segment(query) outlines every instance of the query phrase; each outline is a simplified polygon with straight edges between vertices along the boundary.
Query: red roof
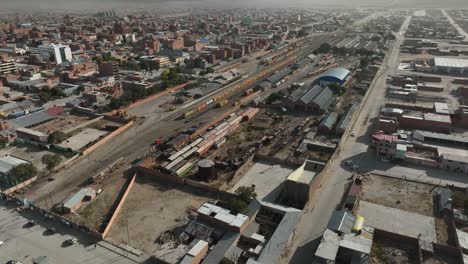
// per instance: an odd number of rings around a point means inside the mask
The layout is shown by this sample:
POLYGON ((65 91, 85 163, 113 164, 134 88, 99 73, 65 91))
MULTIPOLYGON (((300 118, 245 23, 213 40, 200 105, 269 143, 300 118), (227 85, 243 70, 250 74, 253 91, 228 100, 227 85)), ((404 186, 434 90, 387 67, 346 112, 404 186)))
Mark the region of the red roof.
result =
POLYGON ((389 135, 381 133, 376 133, 372 134, 372 136, 373 138, 379 140, 379 141, 396 142, 398 139, 398 137, 394 135, 389 135))
POLYGON ((64 112, 64 108, 60 106, 56 106, 49 108, 43 111, 53 116, 57 116, 62 113, 64 112))

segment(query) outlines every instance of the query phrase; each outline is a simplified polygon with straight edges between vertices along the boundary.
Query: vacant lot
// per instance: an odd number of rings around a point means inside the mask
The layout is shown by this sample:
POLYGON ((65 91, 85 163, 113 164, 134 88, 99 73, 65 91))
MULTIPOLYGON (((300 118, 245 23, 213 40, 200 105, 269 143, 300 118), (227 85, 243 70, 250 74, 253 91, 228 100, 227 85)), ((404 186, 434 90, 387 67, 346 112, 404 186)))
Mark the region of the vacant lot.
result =
POLYGON ((69 129, 76 127, 85 122, 90 120, 91 118, 88 116, 75 115, 67 113, 64 113, 59 116, 51 121, 34 127, 32 129, 46 133, 50 133, 56 131, 61 131, 63 132, 69 129))
POLYGON ((434 186, 397 179, 372 175, 366 178, 365 176, 361 199, 370 202, 377 204, 395 208, 410 212, 429 216, 433 216, 433 204, 432 193, 434 186))
POLYGON ((116 222, 109 233, 109 238, 113 240, 129 244, 133 247, 141 249, 149 253, 153 253, 159 249, 155 241, 164 232, 176 226, 181 225, 187 222, 186 216, 191 210, 196 209, 205 202, 214 198, 208 197, 206 192, 185 186, 181 187, 169 184, 157 182, 155 178, 144 176, 138 176, 136 181, 122 209, 116 222), (127 241, 130 237, 130 242, 127 241))
POLYGON ((126 184, 127 179, 119 172, 106 175, 106 177, 102 183, 95 184, 91 187, 97 190, 101 188, 103 192, 93 200, 84 204, 74 213, 67 216, 70 219, 86 226, 100 232, 104 230, 107 221, 109 217, 114 204, 119 203, 116 201, 126 184))

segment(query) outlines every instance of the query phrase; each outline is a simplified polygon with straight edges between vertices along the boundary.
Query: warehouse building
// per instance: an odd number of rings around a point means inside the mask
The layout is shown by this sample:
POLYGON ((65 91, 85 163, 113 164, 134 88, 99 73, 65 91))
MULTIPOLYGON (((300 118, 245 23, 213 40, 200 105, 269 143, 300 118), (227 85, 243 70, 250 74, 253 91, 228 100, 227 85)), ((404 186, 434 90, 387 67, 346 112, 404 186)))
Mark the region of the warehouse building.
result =
POLYGON ((340 85, 344 83, 348 77, 350 73, 350 71, 345 68, 341 67, 337 67, 331 69, 324 73, 319 77, 320 84, 323 86, 334 83, 340 84, 340 85))
POLYGON ((285 99, 285 104, 289 107, 293 109, 301 110, 307 112, 322 114, 326 112, 333 104, 336 100, 336 96, 330 88, 326 87, 324 88, 320 86, 316 85, 311 87, 304 87, 297 90, 285 99))
POLYGON ((440 73, 455 74, 459 75, 458 74, 462 75, 468 73, 468 60, 466 59, 449 58, 435 57, 434 60, 434 71, 440 73))

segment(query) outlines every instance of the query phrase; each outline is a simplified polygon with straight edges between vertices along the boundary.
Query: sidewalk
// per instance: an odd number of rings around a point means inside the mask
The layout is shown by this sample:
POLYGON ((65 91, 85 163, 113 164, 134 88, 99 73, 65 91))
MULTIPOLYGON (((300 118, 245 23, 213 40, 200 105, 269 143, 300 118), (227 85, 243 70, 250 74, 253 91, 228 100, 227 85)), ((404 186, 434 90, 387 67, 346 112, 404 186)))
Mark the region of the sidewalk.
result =
POLYGON ((141 251, 137 249, 135 249, 127 245, 121 245, 117 246, 110 242, 105 240, 104 240, 97 242, 97 246, 98 245, 124 257, 136 263, 142 263, 148 259, 149 257, 141 251))

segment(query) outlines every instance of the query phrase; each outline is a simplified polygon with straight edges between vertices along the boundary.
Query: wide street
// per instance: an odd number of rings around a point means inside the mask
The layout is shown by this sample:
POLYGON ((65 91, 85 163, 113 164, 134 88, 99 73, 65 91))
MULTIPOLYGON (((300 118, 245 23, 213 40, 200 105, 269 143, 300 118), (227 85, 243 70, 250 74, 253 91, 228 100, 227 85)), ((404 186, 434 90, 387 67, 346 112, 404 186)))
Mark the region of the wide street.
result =
MULTIPOLYGON (((344 163, 348 159, 354 160, 358 157, 362 155, 369 157, 373 155, 371 150, 369 150, 369 135, 372 131, 372 121, 377 117, 380 107, 385 101, 385 80, 388 75, 394 73, 399 63, 399 48, 403 38, 403 33, 409 23, 410 19, 408 16, 403 24, 392 47, 383 61, 382 65, 369 89, 367 100, 364 98, 362 109, 352 125, 350 131, 356 132, 356 136, 352 137, 347 134, 344 136, 348 136, 342 145, 337 158, 333 160, 327 170, 322 172, 325 176, 320 188, 316 190, 312 190, 309 204, 304 210, 304 215, 301 224, 298 226, 291 250, 290 263, 308 263, 316 248, 327 225, 332 213, 340 201, 352 172, 344 163)), ((366 158, 362 158, 359 162, 365 162, 366 158)))

